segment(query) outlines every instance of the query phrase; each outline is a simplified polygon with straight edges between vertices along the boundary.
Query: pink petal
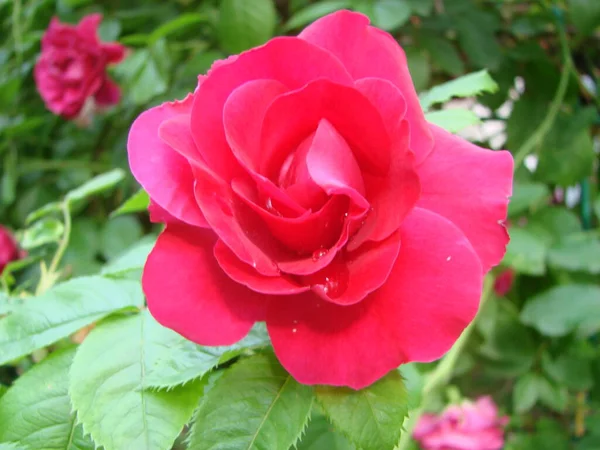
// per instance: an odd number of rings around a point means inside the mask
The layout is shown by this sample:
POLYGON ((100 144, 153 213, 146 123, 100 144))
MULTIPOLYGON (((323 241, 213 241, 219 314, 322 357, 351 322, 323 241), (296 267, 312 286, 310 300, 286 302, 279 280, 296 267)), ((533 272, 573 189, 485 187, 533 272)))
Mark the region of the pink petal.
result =
POLYGON ((390 141, 380 114, 365 96, 352 87, 336 84, 328 80, 317 79, 298 90, 280 96, 272 103, 265 116, 261 140, 263 152, 260 172, 271 178, 277 178, 278 171, 289 154, 308 136, 316 130, 321 120, 325 119, 330 122, 340 135, 342 135, 353 151, 356 159, 363 170, 378 173, 387 173, 390 159, 390 141))
POLYGON ((436 126, 430 125, 435 139, 435 147, 429 158, 422 163, 417 169, 422 188, 421 196, 418 206, 435 212, 447 218, 460 228, 470 241, 480 258, 484 272, 500 262, 505 252, 505 247, 509 239, 508 234, 502 222, 506 219, 508 199, 512 192, 513 159, 508 151, 494 151, 483 149, 436 126))
POLYGON ((143 275, 142 282, 149 309, 155 319, 163 325, 176 331, 188 339, 203 345, 230 345, 244 337, 256 321, 264 320, 267 297, 260 295, 233 281, 221 270, 213 255, 213 247, 217 239, 212 231, 186 226, 169 226, 161 234, 147 260, 143 275))
POLYGON ((351 84, 351 79, 344 67, 326 51, 296 38, 280 37, 271 40, 263 46, 245 52, 227 62, 223 62, 213 68, 197 91, 197 98, 192 113, 192 127, 196 144, 207 163, 216 173, 228 180, 243 173, 227 144, 223 124, 223 109, 227 99, 234 89, 248 81, 263 79, 269 79, 279 81, 289 89, 298 89, 310 81, 319 78, 325 78, 341 84, 351 84))
POLYGON ((348 11, 340 11, 321 18, 309 26, 300 34, 299 38, 304 39, 329 51, 341 61, 356 81, 362 78, 380 78, 391 81, 401 92, 406 102, 407 108, 405 119, 409 122, 411 135, 410 140, 411 149, 415 152, 418 161, 423 160, 431 150, 433 146, 433 140, 423 113, 409 72, 405 54, 403 50, 391 35, 376 28, 369 26, 369 19, 364 15, 348 11))
POLYGON ((96 13, 85 16, 77 25, 76 28, 80 33, 80 36, 88 40, 97 42, 98 40, 97 34, 99 26, 102 20, 102 14, 96 13))
POLYGON ((350 306, 338 306, 307 293, 288 298, 285 302, 270 302, 267 313, 267 325, 276 354, 286 369, 301 383, 340 385, 360 389, 372 383, 403 363, 414 361, 431 361, 440 357, 449 349, 476 314, 482 285, 482 274, 480 262, 467 239, 451 222, 431 212, 417 208, 404 220, 401 232, 402 245, 398 259, 386 283, 362 301, 350 306))
POLYGON ((197 226, 205 227, 207 224, 196 202, 194 194, 194 178, 188 161, 159 137, 159 128, 163 122, 179 115, 185 115, 189 114, 193 98, 191 94, 186 99, 180 102, 166 103, 143 112, 134 122, 130 130, 128 141, 128 148, 129 162, 133 175, 157 204, 181 221, 197 226))
POLYGON ((279 295, 287 295, 300 293, 308 290, 309 286, 303 286, 295 282, 285 275, 275 276, 270 277, 259 274, 253 267, 243 262, 219 239, 214 248, 214 255, 218 263, 225 273, 233 280, 248 287, 250 289, 254 291, 266 294, 279 295))
POLYGON ((116 105, 119 101, 121 92, 119 87, 117 84, 107 77, 105 77, 101 86, 99 90, 95 93, 94 98, 98 105, 105 106, 116 105))
POLYGON ((400 90, 391 82, 385 79, 379 78, 362 78, 355 82, 355 88, 361 92, 376 107, 384 121, 389 134, 391 137, 399 124, 405 117, 407 110, 406 102, 400 90))
POLYGON ((261 79, 244 83, 233 91, 225 103, 223 111, 223 122, 226 139, 238 161, 245 167, 253 171, 257 171, 261 153, 260 140, 261 128, 265 113, 274 99, 287 91, 285 85, 275 80, 261 79))
POLYGON ((106 58, 108 64, 116 64, 122 61, 125 57, 126 51, 126 47, 116 42, 112 42, 110 43, 102 43, 101 47, 104 54, 105 54, 106 58))
POLYGON ((414 156, 408 149, 408 134, 406 130, 406 122, 401 122, 399 130, 395 133, 397 137, 393 140, 392 155, 388 172, 383 176, 375 175, 367 173, 363 174, 366 188, 366 198, 370 201, 371 209, 363 225, 348 244, 348 249, 353 250, 360 247, 365 241, 380 241, 388 237, 399 228, 402 222, 418 201, 420 194, 420 186, 419 179, 414 169, 414 156))

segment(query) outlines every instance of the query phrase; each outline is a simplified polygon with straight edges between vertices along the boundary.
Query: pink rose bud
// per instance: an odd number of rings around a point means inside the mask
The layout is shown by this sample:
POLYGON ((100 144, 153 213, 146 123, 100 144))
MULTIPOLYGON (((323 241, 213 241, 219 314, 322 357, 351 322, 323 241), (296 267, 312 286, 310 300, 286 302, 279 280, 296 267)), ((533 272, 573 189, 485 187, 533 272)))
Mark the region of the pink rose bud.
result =
POLYGON ((440 415, 426 414, 421 417, 413 433, 413 437, 418 441, 423 450, 501 450, 504 443, 504 428, 508 422, 509 418, 505 416, 500 417, 496 406, 490 396, 478 398, 475 403, 466 401, 459 405, 451 405, 440 415))
POLYGON ((497 276, 494 282, 494 289, 495 293, 499 296, 503 296, 507 294, 511 289, 515 278, 515 274, 514 270, 510 269, 506 269, 497 276))
POLYGON ((97 31, 102 18, 101 14, 92 14, 83 18, 78 25, 62 24, 57 18, 53 18, 42 39, 40 56, 33 71, 37 88, 47 107, 50 111, 67 119, 75 120, 83 124, 88 124, 95 110, 118 103, 120 96, 120 88, 107 76, 106 69, 109 64, 119 63, 125 57, 125 47, 117 43, 104 43, 99 40, 97 31))
POLYGON ((509 238, 503 225, 512 188, 513 160, 509 152, 485 150, 427 122, 412 81, 404 51, 391 35, 369 25, 366 15, 342 10, 317 20, 296 37, 279 37, 237 56, 217 62, 185 99, 156 106, 142 113, 132 125, 127 143, 131 171, 151 198, 151 219, 167 224, 146 263, 142 282, 150 311, 161 324, 202 345, 230 345, 243 338, 256 321, 265 321, 278 360, 299 382, 364 388, 407 361, 433 361, 448 351, 478 311, 483 275, 502 259, 509 238))
POLYGON ((2 226, 0 226, 0 274, 4 270, 5 266, 12 261, 19 259, 24 256, 24 253, 20 251, 17 244, 10 231, 2 226))

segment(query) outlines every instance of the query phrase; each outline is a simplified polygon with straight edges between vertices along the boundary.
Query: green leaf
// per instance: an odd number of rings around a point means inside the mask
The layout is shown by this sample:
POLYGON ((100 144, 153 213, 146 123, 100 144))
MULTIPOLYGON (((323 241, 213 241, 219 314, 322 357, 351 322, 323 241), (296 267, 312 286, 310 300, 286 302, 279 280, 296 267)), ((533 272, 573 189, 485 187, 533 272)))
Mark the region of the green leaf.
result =
POLYGON ((414 49, 407 49, 405 53, 406 53, 407 62, 412 79, 416 90, 420 91, 428 87, 431 75, 431 67, 426 53, 420 50, 414 49))
POLYGON ((121 254, 139 240, 142 236, 143 230, 138 220, 132 216, 121 216, 108 221, 104 227, 101 234, 101 250, 104 257, 109 260, 121 254))
POLYGON ((580 220, 574 212, 563 207, 555 207, 545 207, 537 212, 529 218, 532 226, 543 228, 550 237, 552 244, 572 235, 583 232, 580 220))
POLYGON ((196 414, 190 436, 188 450, 219 449, 288 449, 297 441, 308 421, 313 400, 313 393, 311 387, 299 384, 280 366, 273 354, 261 355, 257 354, 238 362, 230 368, 216 381, 214 386, 204 397, 196 414))
POLYGON ((104 321, 89 334, 77 351, 70 372, 70 393, 73 406, 86 433, 90 433, 97 445, 109 450, 133 449, 156 450, 169 449, 190 418, 202 392, 202 383, 193 383, 167 391, 147 391, 146 375, 159 353, 174 339, 175 333, 161 326, 146 312, 128 317, 118 317, 104 321))
POLYGON ((548 256, 548 262, 551 267, 573 271, 580 271, 595 274, 600 274, 600 240, 596 237, 589 235, 575 235, 564 239, 557 243, 550 250, 548 256))
POLYGON ((316 398, 333 424, 356 445, 365 450, 391 449, 398 443, 402 429, 401 425, 408 412, 408 394, 399 371, 393 371, 385 377, 368 387, 357 391, 349 388, 341 387, 319 386, 315 388, 316 398))
POLYGON ((600 196, 599 196, 594 203, 594 211, 596 215, 596 216, 600 221, 600 196))
POLYGON ((578 331, 585 335, 590 335, 600 330, 600 287, 592 284, 570 284, 556 286, 528 300, 521 313, 522 322, 534 327, 545 336, 558 337, 566 335, 574 331, 578 331))
POLYGON ((518 228, 513 226, 509 229, 510 239, 503 262, 512 267, 518 272, 533 275, 543 275, 546 271, 546 258, 548 250, 548 242, 534 230, 526 228, 518 228))
POLYGON ((156 237, 151 235, 150 235, 143 238, 131 247, 113 259, 101 269, 101 274, 106 275, 118 275, 133 271, 141 271, 143 268, 149 254, 153 248, 156 242, 156 237))
POLYGON ((181 31, 196 25, 207 21, 208 19, 206 15, 197 13, 185 13, 178 16, 174 19, 163 24, 154 30, 150 35, 147 42, 151 45, 155 43, 160 39, 181 31))
POLYGON ((51 243, 57 242, 61 239, 64 229, 63 223, 58 220, 53 218, 46 218, 36 222, 24 231, 20 240, 20 244, 22 248, 29 250, 51 243))
POLYGON ((538 386, 540 382, 540 376, 534 373, 528 373, 518 378, 515 384, 512 396, 513 402, 513 406, 516 412, 520 414, 526 413, 528 411, 534 406, 538 399, 539 391, 538 386))
POLYGON ((420 96, 421 104, 424 110, 428 110, 433 105, 447 102, 454 97, 468 97, 477 95, 484 92, 493 93, 499 88, 486 70, 482 71, 471 73, 434 87, 420 96))
POLYGON ((495 70, 500 66, 502 59, 502 50, 495 37, 496 17, 472 7, 470 9, 454 18, 454 23, 458 33, 458 40, 462 48, 474 66, 480 68, 485 68, 489 70, 495 70))
POLYGON ((273 36, 277 20, 277 15, 273 0, 254 0, 250 2, 246 0, 221 0, 217 28, 217 34, 221 47, 228 52, 234 54, 262 44, 273 36))
POLYGON ((401 26, 408 21, 411 15, 411 7, 408 0, 354 0, 353 8, 369 16, 374 26, 389 31, 393 30, 401 26))
POLYGON ((307 428, 300 441, 296 446, 296 450, 354 450, 357 448, 349 442, 341 433, 337 432, 331 424, 323 414, 317 413, 313 410, 312 416, 307 428))
POLYGON ((115 169, 93 178, 79 187, 67 193, 65 197, 66 201, 70 203, 74 203, 80 201, 97 194, 107 191, 115 186, 125 178, 125 172, 121 169, 115 169))
POLYGON ((513 189, 513 194, 510 200, 508 213, 509 217, 513 217, 518 216, 544 203, 549 198, 551 194, 548 187, 544 184, 540 183, 522 182, 515 181, 513 189))
POLYGON ((539 156, 538 165, 534 174, 535 178, 547 183, 554 183, 563 186, 571 186, 592 173, 595 156, 590 128, 597 115, 595 108, 589 107, 571 116, 564 114, 559 114, 549 132, 544 139, 539 156))
POLYGON ((424 16, 429 16, 433 9, 434 4, 434 0, 407 0, 413 12, 419 15, 424 16))
POLYGON ((28 214, 25 221, 27 225, 28 225, 47 215, 53 214, 59 212, 60 212, 61 204, 60 202, 51 202, 35 210, 28 214))
POLYGON ((203 376, 219 364, 223 364, 240 355, 249 349, 264 347, 270 344, 270 340, 264 324, 257 324, 251 330, 247 336, 236 344, 229 346, 223 346, 207 347, 201 346, 181 337, 171 344, 167 350, 160 355, 155 363, 150 369, 147 378, 147 385, 159 388, 168 388, 185 383, 203 376))
POLYGON ((438 66, 444 71, 454 76, 458 76, 464 73, 465 69, 464 63, 460 55, 455 46, 449 40, 432 33, 419 35, 419 43, 429 54, 434 65, 438 66))
POLYGON ((144 304, 140 284, 124 280, 113 280, 97 276, 76 278, 56 286, 40 296, 28 299, 8 316, 0 319, 0 366, 68 336, 78 330, 116 311, 129 307, 139 307, 144 304))
POLYGON ((0 400, 0 442, 15 442, 28 449, 63 450, 93 450, 96 446, 88 437, 84 437, 82 427, 77 424, 75 415, 72 411, 68 391, 68 372, 76 349, 72 347, 54 353, 33 367, 17 380, 9 390, 0 400))
POLYGON ((600 25, 600 3, 595 0, 568 0, 567 3, 568 12, 570 15, 572 21, 580 33, 586 36, 592 34, 600 25))
POLYGON ((148 195, 142 188, 140 190, 123 203, 120 207, 111 213, 110 217, 112 218, 116 217, 120 215, 128 214, 146 211, 149 205, 150 200, 148 195))
POLYGON ((408 394, 408 403, 411 409, 416 408, 420 405, 423 387, 424 387, 424 377, 417 368, 415 363, 402 364, 398 369, 404 381, 408 394))
POLYGON ((283 31, 288 31, 300 28, 326 15, 341 9, 349 8, 351 4, 351 0, 327 0, 311 4, 294 13, 283 27, 283 31))
POLYGON ((549 408, 559 412, 564 412, 566 409, 568 401, 568 392, 566 387, 554 384, 545 378, 541 377, 538 386, 539 401, 549 408))
POLYGON ((562 352, 553 358, 545 351, 542 356, 542 366, 545 373, 554 381, 559 384, 571 389, 580 391, 589 390, 594 384, 592 373, 591 361, 588 357, 570 349, 566 352, 562 352))
POLYGON ((460 131, 467 127, 480 124, 481 120, 471 111, 463 109, 445 109, 447 110, 434 111, 430 112, 425 115, 426 120, 452 133, 455 133, 460 131))

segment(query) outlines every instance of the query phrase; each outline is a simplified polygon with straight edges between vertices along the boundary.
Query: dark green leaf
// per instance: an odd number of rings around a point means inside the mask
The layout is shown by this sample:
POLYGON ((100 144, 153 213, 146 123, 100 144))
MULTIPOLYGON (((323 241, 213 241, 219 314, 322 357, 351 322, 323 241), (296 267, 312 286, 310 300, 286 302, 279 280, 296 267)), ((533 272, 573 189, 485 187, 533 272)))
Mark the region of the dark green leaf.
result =
POLYGON ((122 280, 113 280, 97 276, 76 278, 56 286, 38 297, 28 299, 8 316, 0 319, 0 366, 68 336, 78 330, 116 311, 129 307, 140 307, 143 303, 143 295, 138 283, 122 280))
POLYGON ((356 447, 349 442, 341 433, 337 432, 333 426, 323 414, 317 413, 313 410, 312 416, 307 428, 300 441, 296 446, 296 450, 356 450, 356 447))
POLYGON ((527 412, 534 406, 537 401, 539 393, 540 376, 533 373, 528 373, 518 378, 515 384, 513 392, 513 406, 516 412, 522 414, 527 412))
POLYGON ((411 7, 408 0, 354 0, 353 4, 353 8, 369 16, 374 26, 389 31, 397 28, 407 22, 411 14, 411 7))
POLYGON ((229 369, 216 381, 214 386, 204 397, 195 416, 187 450, 221 449, 239 450, 246 449, 288 449, 297 441, 308 421, 313 400, 313 393, 311 387, 298 384, 281 366, 273 355, 261 355, 257 354, 237 363, 229 369))
POLYGON ((148 43, 151 45, 155 43, 160 39, 168 36, 172 34, 191 27, 208 20, 207 15, 196 13, 184 13, 174 19, 163 24, 151 33, 148 39, 148 43))
POLYGON ((575 284, 556 286, 528 300, 521 313, 521 320, 526 324, 533 326, 542 334, 555 337, 562 336, 574 331, 578 331, 586 335, 592 334, 600 329, 600 287, 595 285, 575 284))
POLYGON ((202 392, 202 383, 193 383, 167 391, 157 391, 147 390, 146 375, 156 359, 157 355, 177 337, 176 333, 161 326, 146 311, 138 315, 109 319, 92 330, 78 350, 70 372, 70 396, 78 417, 86 433, 90 433, 97 445, 109 450, 133 449, 156 450, 169 449, 190 418, 202 392))
POLYGON ((222 48, 229 53, 237 53, 262 44, 273 36, 277 20, 277 16, 273 0, 254 0, 250 2, 246 0, 223 0, 220 2, 219 17, 217 28, 217 34, 222 48))
POLYGON ((246 337, 234 345, 228 346, 205 347, 201 346, 181 337, 170 345, 168 349, 159 356, 156 362, 150 369, 147 379, 147 385, 159 388, 167 388, 186 383, 192 380, 202 377, 216 366, 224 363, 238 356, 249 349, 269 346, 270 340, 264 324, 256 324, 246 337))
POLYGON ((568 400, 568 392, 565 386, 557 385, 542 377, 541 376, 538 386, 539 401, 549 408, 559 412, 564 412, 567 406, 568 400))
POLYGON ((592 387, 593 383, 591 361, 588 356, 579 353, 571 349, 567 352, 561 353, 554 358, 546 352, 542 356, 542 366, 546 374, 555 382, 568 388, 580 391, 588 390, 592 387))
POLYGON ((104 275, 117 275, 132 271, 141 271, 145 264, 146 260, 156 241, 156 237, 151 235, 145 237, 128 249, 120 254, 103 267, 101 273, 104 275))
POLYGON ((509 217, 515 217, 532 209, 539 205, 541 205, 549 198, 551 194, 548 188, 545 184, 539 183, 521 182, 515 181, 513 188, 513 194, 510 200, 509 207, 509 217))
POLYGON ((407 0, 413 12, 419 15, 424 16, 428 16, 431 14, 434 4, 434 0, 407 0))
POLYGON ((433 64, 439 66, 441 69, 450 74, 456 76, 463 74, 465 70, 465 66, 459 53, 451 41, 435 34, 422 34, 419 41, 421 46, 430 54, 433 64))
POLYGON ((75 351, 74 347, 52 354, 20 377, 4 396, 0 400, 0 442, 16 442, 21 446, 28 449, 63 450, 93 450, 96 446, 88 437, 84 437, 82 427, 77 424, 76 415, 72 412, 68 391, 68 373, 75 351))
POLYGON ((426 88, 429 84, 431 73, 431 67, 426 53, 422 51, 414 49, 407 49, 406 52, 407 61, 410 73, 416 90, 420 91, 426 88))
POLYGON ((485 68, 492 71, 496 69, 500 66, 502 58, 502 51, 495 37, 493 28, 494 18, 486 13, 478 12, 475 8, 471 8, 470 13, 458 16, 455 23, 458 33, 458 39, 462 48, 474 66, 480 68, 485 68))
POLYGON ((129 216, 121 216, 108 221, 103 229, 101 233, 101 250, 105 258, 109 260, 121 254, 135 243, 141 238, 143 231, 140 224, 135 217, 129 216))
POLYGON ((402 429, 401 425, 408 412, 408 394, 399 371, 393 371, 385 377, 368 387, 357 391, 349 388, 325 386, 319 386, 315 388, 316 396, 325 413, 335 426, 355 444, 365 450, 391 449, 398 443, 402 429))
POLYGON ((595 0, 567 0, 568 7, 568 11, 574 24, 582 35, 589 35, 600 26, 600 3, 595 0))
POLYGON ((283 27, 284 31, 300 28, 318 19, 319 18, 338 10, 348 8, 351 4, 351 0, 326 0, 311 4, 294 13, 283 27))

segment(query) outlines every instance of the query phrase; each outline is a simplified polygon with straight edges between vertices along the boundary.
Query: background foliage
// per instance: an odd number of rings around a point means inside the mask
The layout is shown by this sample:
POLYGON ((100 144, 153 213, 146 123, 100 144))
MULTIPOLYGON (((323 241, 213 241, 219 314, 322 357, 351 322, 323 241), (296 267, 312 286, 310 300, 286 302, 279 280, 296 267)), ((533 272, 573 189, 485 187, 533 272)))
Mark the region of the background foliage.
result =
POLYGON ((406 411, 417 406, 434 411, 457 398, 491 394, 509 417, 506 449, 600 449, 600 239, 599 152, 600 4, 597 0, 525 1, 497 0, 180 0, 167 2, 156 0, 0 0, 0 160, 1 164, 0 223, 13 228, 29 257, 9 265, 0 277, 0 449, 115 449, 222 448, 311 449, 391 449, 398 441, 406 411), (159 326, 144 309, 139 274, 158 230, 149 225, 144 210, 148 201, 127 172, 126 133, 134 117, 149 106, 186 95, 213 61, 258 45, 276 35, 296 32, 315 18, 343 7, 367 13, 375 25, 391 32, 405 47, 414 80, 430 120, 492 148, 508 148, 516 159, 516 181, 509 213, 511 241, 504 262, 492 275, 515 273, 510 289, 489 289, 485 304, 448 375, 422 396, 435 365, 408 365, 360 393, 301 386, 286 374, 269 351, 265 329, 257 328, 243 341, 230 348, 202 348, 159 326), (131 50, 127 60, 112 71, 124 93, 121 103, 84 130, 47 112, 31 79, 42 34, 54 14, 73 24, 90 12, 103 12, 102 39, 119 41, 131 50), (487 68, 497 87, 484 71, 431 90, 432 86, 487 68), (447 103, 452 97, 468 97, 465 101, 447 103), (482 92, 475 103, 470 96, 482 92))

